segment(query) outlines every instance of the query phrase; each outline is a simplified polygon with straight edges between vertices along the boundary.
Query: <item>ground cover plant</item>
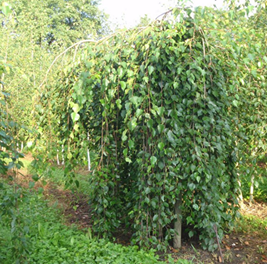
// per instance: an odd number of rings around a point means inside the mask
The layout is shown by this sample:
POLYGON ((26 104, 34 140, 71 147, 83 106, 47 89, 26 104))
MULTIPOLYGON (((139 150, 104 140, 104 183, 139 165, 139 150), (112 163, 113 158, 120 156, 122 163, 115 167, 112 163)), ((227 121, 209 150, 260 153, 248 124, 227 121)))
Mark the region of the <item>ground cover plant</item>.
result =
POLYGON ((14 196, 13 188, 5 183, 1 182, 0 197, 1 195, 1 224, 0 235, 1 239, 0 252, 0 260, 2 264, 21 263, 79 263, 160 263, 152 251, 141 251, 136 247, 124 247, 118 244, 113 243, 103 239, 94 238, 89 232, 79 230, 74 226, 66 226, 56 207, 48 207, 47 202, 43 198, 42 192, 32 189, 28 190, 24 189, 18 190, 16 194, 24 198, 17 198, 16 205, 16 218, 17 222, 13 220, 8 216, 3 214, 3 209, 7 200, 14 196), (12 221, 12 228, 17 228, 22 225, 25 235, 20 237, 20 243, 25 243, 23 251, 19 252, 14 251, 12 236, 13 231, 9 228, 12 221))

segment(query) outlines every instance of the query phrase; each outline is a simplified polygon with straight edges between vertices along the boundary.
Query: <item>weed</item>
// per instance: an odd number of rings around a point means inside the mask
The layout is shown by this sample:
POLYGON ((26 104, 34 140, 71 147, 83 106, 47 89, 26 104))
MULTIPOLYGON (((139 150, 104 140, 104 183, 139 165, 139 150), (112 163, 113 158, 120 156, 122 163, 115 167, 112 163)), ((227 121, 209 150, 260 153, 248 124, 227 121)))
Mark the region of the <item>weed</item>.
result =
POLYGON ((263 254, 265 254, 265 250, 262 246, 258 245, 257 244, 258 252, 258 253, 263 254))
POLYGON ((250 233, 256 233, 261 234, 261 235, 266 237, 267 233, 267 219, 262 219, 256 216, 242 216, 241 218, 237 220, 235 229, 236 229, 237 232, 250 233))
POLYGON ((193 245, 192 243, 191 245, 192 247, 196 255, 196 256, 200 256, 200 254, 193 245))
POLYGON ((223 254, 224 258, 224 260, 227 262, 232 263, 233 259, 233 255, 232 251, 229 250, 229 251, 224 252, 224 256, 223 254))

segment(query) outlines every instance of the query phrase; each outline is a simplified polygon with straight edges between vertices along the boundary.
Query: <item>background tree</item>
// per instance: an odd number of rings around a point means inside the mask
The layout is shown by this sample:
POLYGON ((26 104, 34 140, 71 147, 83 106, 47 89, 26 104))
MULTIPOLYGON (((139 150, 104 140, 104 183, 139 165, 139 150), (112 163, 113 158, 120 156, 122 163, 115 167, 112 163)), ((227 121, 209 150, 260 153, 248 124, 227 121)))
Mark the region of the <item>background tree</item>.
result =
POLYGON ((17 24, 20 29, 27 29, 33 42, 43 47, 48 46, 50 50, 52 46, 62 46, 65 48, 81 39, 95 38, 107 33, 107 26, 105 23, 106 15, 99 10, 98 7, 99 1, 85 0, 81 1, 75 0, 67 1, 63 0, 55 1, 51 0, 45 1, 34 1, 20 0, 18 1, 11 1, 12 5, 14 2, 14 9, 16 13, 16 20, 17 24))
MULTIPOLYGON (((229 67, 238 67, 238 72, 232 74, 236 77, 232 79, 231 83, 228 87, 228 96, 232 96, 232 103, 231 108, 233 119, 232 125, 238 136, 236 143, 239 158, 236 164, 240 176, 239 182, 245 195, 249 195, 247 190, 250 188, 250 199, 253 200, 253 186, 257 185, 262 178, 261 175, 263 171, 259 163, 266 154, 266 123, 267 119, 266 110, 266 49, 266 41, 265 26, 262 22, 266 16, 266 7, 263 1, 258 1, 253 7, 249 1, 240 3, 237 1, 225 1, 229 3, 227 8, 219 10, 211 8, 202 9, 201 14, 197 19, 201 21, 204 30, 208 30, 210 33, 207 39, 208 45, 216 45, 222 49, 229 46, 231 53, 225 53, 224 63, 229 67), (218 45, 221 40, 222 46, 218 45)), ((223 54, 219 53, 220 59, 223 54)))
MULTIPOLYGON (((0 15, 1 24, 0 31, 1 44, 0 42, 0 55, 6 64, 12 64, 12 71, 9 75, 5 77, 5 87, 8 92, 12 93, 10 104, 10 113, 14 119, 22 126, 30 127, 31 119, 30 115, 33 107, 33 96, 36 92, 55 56, 75 42, 82 39, 90 38, 94 39, 99 37, 108 32, 108 28, 105 22, 106 15, 98 9, 98 1, 67 1, 63 0, 57 1, 40 1, 10 0, 10 7, 12 11, 7 17, 3 12, 0 15)), ((27 136, 19 132, 20 141, 27 136)), ((65 67, 62 63, 58 67, 65 67)), ((69 59, 65 57, 65 63, 69 59)), ((49 80, 53 83, 53 77, 49 80)))

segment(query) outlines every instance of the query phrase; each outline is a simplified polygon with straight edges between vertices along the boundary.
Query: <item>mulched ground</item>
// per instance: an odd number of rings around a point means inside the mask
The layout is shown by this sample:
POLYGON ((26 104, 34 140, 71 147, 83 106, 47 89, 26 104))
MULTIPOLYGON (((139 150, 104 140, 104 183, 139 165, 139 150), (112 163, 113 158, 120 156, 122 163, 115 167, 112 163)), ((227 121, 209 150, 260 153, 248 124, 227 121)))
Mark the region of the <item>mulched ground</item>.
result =
MULTIPOLYGON (((267 263, 267 236, 262 235, 262 232, 252 232, 248 231, 247 233, 233 232, 225 236, 221 244, 222 250, 222 258, 219 252, 212 253, 202 250, 198 242, 199 241, 187 240, 183 241, 182 249, 177 250, 170 247, 169 253, 171 253, 173 258, 176 259, 182 258, 183 259, 193 260, 193 263, 203 263, 207 264, 220 263, 224 263, 245 264, 250 263, 254 264, 259 263, 267 263)), ((91 216, 93 212, 91 210, 88 204, 88 198, 84 195, 78 193, 74 193, 69 190, 58 189, 56 185, 52 183, 49 183, 44 186, 40 183, 36 183, 36 188, 41 187, 44 189, 44 194, 50 204, 56 203, 58 207, 64 215, 66 220, 66 224, 75 224, 80 228, 90 228, 92 224, 91 216)), ((267 204, 263 203, 255 203, 251 205, 244 203, 241 210, 241 215, 252 216, 256 216, 261 219, 267 219, 267 204)), ((128 245, 130 242, 130 234, 125 234, 121 231, 114 235, 118 244, 128 245)), ((22 185, 27 186, 32 177, 24 171, 20 171, 21 173, 17 179, 22 185)), ((165 255, 161 255, 162 259, 165 255)))

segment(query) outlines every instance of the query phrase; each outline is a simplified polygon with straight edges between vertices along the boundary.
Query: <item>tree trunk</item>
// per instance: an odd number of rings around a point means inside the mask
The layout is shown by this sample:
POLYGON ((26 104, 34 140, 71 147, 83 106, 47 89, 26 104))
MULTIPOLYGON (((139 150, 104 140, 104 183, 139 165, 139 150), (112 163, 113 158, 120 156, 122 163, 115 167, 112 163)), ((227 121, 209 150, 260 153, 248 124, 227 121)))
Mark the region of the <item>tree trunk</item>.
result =
POLYGON ((253 202, 254 198, 254 176, 255 178, 254 173, 251 177, 251 181, 250 192, 250 206, 253 202))
POLYGON ((56 155, 57 160, 57 164, 59 167, 60 163, 59 158, 59 153, 58 155, 59 150, 57 148, 57 157, 56 155))
POLYGON ((242 184, 241 186, 241 181, 239 177, 239 173, 238 175, 238 180, 237 180, 239 187, 239 199, 238 197, 239 201, 239 203, 241 210, 244 206, 244 204, 242 190, 241 188, 242 184))
MULTIPOLYGON (((87 153, 88 167, 88 171, 91 171, 91 165, 90 152, 88 147, 87 149, 87 153)), ((89 133, 87 133, 87 139, 89 143, 89 133)))
POLYGON ((175 205, 175 214, 177 215, 177 219, 175 223, 174 224, 175 236, 174 234, 173 247, 176 249, 181 248, 181 244, 182 230, 182 223, 181 206, 181 198, 179 197, 176 202, 175 205))
POLYGON ((64 165, 65 162, 64 157, 64 146, 62 144, 62 163, 60 164, 64 165))

